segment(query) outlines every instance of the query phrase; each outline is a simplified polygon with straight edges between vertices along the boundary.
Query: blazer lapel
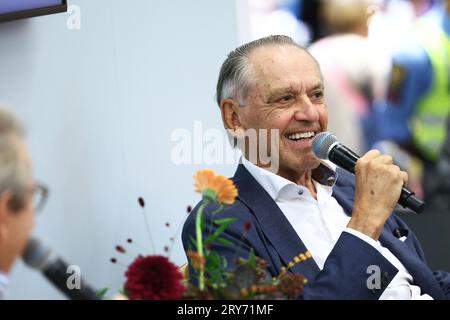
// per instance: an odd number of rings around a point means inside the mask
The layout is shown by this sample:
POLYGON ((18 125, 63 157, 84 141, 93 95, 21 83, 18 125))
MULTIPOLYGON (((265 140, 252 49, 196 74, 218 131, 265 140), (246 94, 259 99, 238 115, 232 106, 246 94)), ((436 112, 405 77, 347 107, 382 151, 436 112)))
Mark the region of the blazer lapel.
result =
MULTIPOLYGON (((258 221, 264 234, 272 245, 277 251, 285 266, 298 255, 307 251, 306 247, 276 203, 270 196, 251 175, 244 166, 240 164, 233 179, 238 189, 239 194, 238 198, 248 206, 258 221)), ((317 264, 312 258, 295 265, 292 269, 294 272, 303 274, 307 279, 314 279, 319 271, 317 264)))
POLYGON ((343 208, 345 213, 349 216, 351 216, 353 208, 354 196, 355 191, 354 186, 354 176, 351 174, 345 171, 338 167, 336 171, 337 173, 337 178, 335 186, 333 188, 332 194, 338 202, 343 208))

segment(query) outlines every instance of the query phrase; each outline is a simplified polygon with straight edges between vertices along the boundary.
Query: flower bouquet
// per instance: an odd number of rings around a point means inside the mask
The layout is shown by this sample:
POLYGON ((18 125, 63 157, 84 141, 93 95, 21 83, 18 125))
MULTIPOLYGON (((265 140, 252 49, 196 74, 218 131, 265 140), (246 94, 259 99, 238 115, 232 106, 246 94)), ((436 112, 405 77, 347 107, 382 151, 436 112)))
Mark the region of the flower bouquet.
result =
MULTIPOLYGON (((295 257, 287 266, 282 268, 280 274, 276 277, 270 277, 266 271, 268 263, 253 253, 246 259, 237 257, 234 266, 229 266, 226 260, 216 251, 211 248, 212 244, 232 246, 231 242, 220 235, 237 219, 231 218, 221 218, 220 214, 225 206, 233 204, 239 192, 232 181, 223 176, 216 176, 212 170, 201 170, 194 175, 195 190, 203 196, 195 218, 196 234, 187 253, 189 265, 191 269, 190 276, 170 261, 167 256, 157 255, 138 256, 127 268, 125 274, 126 280, 122 293, 129 299, 135 300, 149 299, 153 300, 170 299, 294 299, 300 296, 307 281, 304 276, 288 272, 294 265, 310 258, 310 252, 305 252, 295 257), (218 208, 213 212, 214 224, 218 226, 215 230, 205 230, 205 223, 203 211, 209 206, 213 206, 218 208)), ((242 237, 244 241, 247 232, 252 228, 251 223, 246 223, 242 237)), ((143 199, 139 197, 139 203, 144 210, 145 204, 143 199)), ((123 253, 125 249, 121 246, 117 246, 116 250, 123 253)), ((112 257, 111 261, 115 263, 116 259, 112 257)), ((176 237, 171 237, 172 242, 176 237)))

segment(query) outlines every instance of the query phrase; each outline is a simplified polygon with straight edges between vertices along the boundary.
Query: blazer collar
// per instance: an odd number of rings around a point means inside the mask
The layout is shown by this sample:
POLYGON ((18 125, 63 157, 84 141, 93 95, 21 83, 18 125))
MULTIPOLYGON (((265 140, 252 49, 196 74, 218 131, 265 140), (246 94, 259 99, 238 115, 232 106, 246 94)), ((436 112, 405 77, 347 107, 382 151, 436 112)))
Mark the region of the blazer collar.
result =
MULTIPOLYGON (((238 167, 233 180, 237 187, 239 193, 238 197, 252 212, 255 217, 258 221, 264 233, 268 240, 276 250, 285 266, 298 255, 307 251, 306 247, 276 203, 260 184, 254 178, 241 163, 238 167)), ((314 279, 317 274, 320 270, 316 263, 313 259, 309 259, 299 264, 296 264, 292 269, 294 272, 302 274, 309 279, 314 279)))
MULTIPOLYGON (((272 199, 276 201, 282 189, 288 185, 296 185, 295 183, 268 170, 259 167, 243 157, 242 157, 240 161, 254 179, 265 189, 272 199)), ((325 186, 332 187, 335 183, 337 176, 335 169, 337 167, 332 164, 322 161, 320 165, 315 169, 311 173, 312 178, 320 184, 325 186)))

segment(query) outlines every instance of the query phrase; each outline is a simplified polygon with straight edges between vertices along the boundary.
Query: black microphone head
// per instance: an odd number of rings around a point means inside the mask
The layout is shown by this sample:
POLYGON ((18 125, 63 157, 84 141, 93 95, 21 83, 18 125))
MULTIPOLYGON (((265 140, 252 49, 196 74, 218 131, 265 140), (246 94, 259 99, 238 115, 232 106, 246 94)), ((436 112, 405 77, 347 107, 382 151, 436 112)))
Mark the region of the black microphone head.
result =
POLYGON ((47 246, 40 240, 31 236, 28 241, 27 245, 22 255, 23 261, 30 267, 34 269, 42 270, 48 265, 51 260, 52 252, 51 248, 47 246))
POLYGON ((320 159, 327 160, 329 152, 334 144, 338 142, 338 141, 335 135, 330 132, 321 132, 314 136, 312 143, 313 149, 314 152, 316 157, 320 159))
POLYGON ((81 278, 79 288, 69 288, 68 283, 68 264, 61 259, 52 249, 36 238, 30 237, 26 247, 22 255, 22 258, 25 263, 32 268, 41 271, 44 276, 57 288, 68 297, 75 300, 96 300, 100 299, 96 291, 84 283, 84 282, 81 278))

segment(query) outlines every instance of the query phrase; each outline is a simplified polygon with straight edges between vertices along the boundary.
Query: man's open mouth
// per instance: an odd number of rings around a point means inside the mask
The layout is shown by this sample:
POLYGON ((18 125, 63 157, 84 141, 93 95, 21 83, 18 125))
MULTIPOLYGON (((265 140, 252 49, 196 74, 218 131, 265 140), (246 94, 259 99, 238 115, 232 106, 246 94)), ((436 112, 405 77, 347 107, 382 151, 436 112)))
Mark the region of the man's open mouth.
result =
POLYGON ((314 132, 310 131, 312 132, 306 132, 287 134, 285 136, 286 138, 292 141, 296 141, 303 140, 312 139, 316 134, 316 132, 314 132))

